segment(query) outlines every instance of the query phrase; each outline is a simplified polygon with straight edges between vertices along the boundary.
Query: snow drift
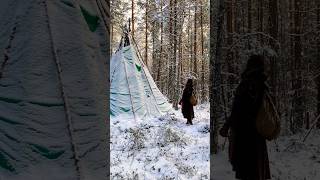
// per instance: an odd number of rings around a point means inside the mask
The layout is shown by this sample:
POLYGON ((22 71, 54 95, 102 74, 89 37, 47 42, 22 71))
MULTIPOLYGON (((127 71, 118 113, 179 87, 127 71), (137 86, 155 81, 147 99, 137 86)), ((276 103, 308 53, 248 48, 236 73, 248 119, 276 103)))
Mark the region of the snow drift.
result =
POLYGON ((210 145, 210 134, 209 104, 195 107, 195 118, 193 121, 194 125, 190 126, 186 125, 186 121, 183 117, 180 110, 157 118, 140 120, 126 119, 122 117, 116 117, 111 119, 111 136, 110 134, 111 143, 110 147, 111 151, 111 179, 144 179, 148 180, 161 179, 201 180, 209 179, 209 175, 210 159, 209 155, 210 145))

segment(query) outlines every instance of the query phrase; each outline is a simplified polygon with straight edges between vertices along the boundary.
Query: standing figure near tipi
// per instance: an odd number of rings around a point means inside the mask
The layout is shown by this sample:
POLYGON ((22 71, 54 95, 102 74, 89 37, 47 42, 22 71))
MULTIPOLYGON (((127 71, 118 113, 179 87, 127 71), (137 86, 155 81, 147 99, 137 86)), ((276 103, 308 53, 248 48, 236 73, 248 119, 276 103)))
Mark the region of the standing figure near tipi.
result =
POLYGON ((193 83, 192 79, 188 79, 184 89, 182 97, 179 103, 182 107, 182 113, 184 117, 185 118, 187 119, 187 123, 185 124, 188 124, 193 125, 192 120, 194 117, 194 111, 193 106, 196 105, 195 98, 193 95, 193 83))
POLYGON ((266 139, 258 133, 256 126, 257 115, 262 104, 264 95, 266 92, 267 88, 265 84, 266 76, 264 73, 264 57, 259 55, 252 55, 247 63, 247 66, 241 77, 242 79, 236 91, 231 115, 220 131, 220 135, 227 138, 229 127, 231 131, 229 139, 229 158, 237 179, 246 180, 263 180, 270 179, 270 172, 267 148, 266 143, 266 139))

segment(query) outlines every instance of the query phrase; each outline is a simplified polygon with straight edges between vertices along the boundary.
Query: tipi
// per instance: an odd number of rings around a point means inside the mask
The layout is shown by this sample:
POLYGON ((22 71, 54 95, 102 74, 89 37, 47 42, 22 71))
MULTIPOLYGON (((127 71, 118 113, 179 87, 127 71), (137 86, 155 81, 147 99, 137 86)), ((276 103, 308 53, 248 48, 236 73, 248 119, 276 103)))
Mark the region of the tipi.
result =
POLYGON ((132 37, 130 32, 125 31, 123 35, 118 49, 111 59, 110 66, 110 79, 111 83, 110 90, 110 100, 111 116, 125 116, 130 117, 133 119, 141 119, 158 117, 170 111, 171 107, 167 100, 158 88, 147 68, 143 62, 134 40, 132 37))
POLYGON ((100 180, 108 178, 107 160, 108 156, 107 138, 106 113, 108 101, 107 74, 108 65, 106 60, 108 56, 108 16, 108 5, 105 1, 71 0, 35 0, 31 1, 19 0, 15 1, 9 0, 0 0, 0 133, 0 180, 10 179, 17 180, 29 179, 36 180, 100 180))

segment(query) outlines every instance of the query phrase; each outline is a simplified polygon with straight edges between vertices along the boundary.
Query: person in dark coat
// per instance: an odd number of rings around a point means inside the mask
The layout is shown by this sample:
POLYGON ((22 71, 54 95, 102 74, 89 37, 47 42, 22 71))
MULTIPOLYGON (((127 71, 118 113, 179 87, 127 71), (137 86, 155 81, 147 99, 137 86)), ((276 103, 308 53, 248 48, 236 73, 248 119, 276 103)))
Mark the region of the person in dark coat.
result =
POLYGON ((193 125, 192 120, 194 117, 194 111, 193 106, 190 102, 190 97, 192 96, 193 92, 193 83, 192 79, 188 79, 188 80, 184 89, 182 97, 179 103, 182 107, 182 113, 184 117, 185 118, 187 119, 187 123, 185 124, 188 124, 193 125))
POLYGON ((265 86, 266 76, 264 73, 264 60, 263 56, 257 55, 252 55, 249 59, 245 70, 242 75, 242 80, 237 88, 233 104, 231 115, 220 130, 220 135, 224 137, 228 137, 228 130, 231 129, 229 140, 229 159, 231 163, 237 179, 246 180, 265 180, 271 178, 266 141, 257 131, 255 125, 256 117, 259 109, 262 105, 264 91, 268 90, 266 84, 265 86))

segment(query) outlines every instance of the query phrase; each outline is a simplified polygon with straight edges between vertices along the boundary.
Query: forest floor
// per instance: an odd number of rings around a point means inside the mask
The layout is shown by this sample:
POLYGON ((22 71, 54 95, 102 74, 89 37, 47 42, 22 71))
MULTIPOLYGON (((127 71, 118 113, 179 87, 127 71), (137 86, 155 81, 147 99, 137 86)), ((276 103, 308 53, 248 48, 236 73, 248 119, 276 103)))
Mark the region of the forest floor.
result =
POLYGON ((111 118, 111 179, 187 179, 193 179, 197 180, 202 179, 209 179, 209 168, 210 164, 209 151, 209 140, 210 136, 209 127, 209 105, 200 105, 195 108, 195 118, 192 126, 186 124, 186 119, 183 118, 180 110, 164 116, 160 118, 141 121, 135 121, 131 119, 115 118, 111 118))
MULTIPOLYGON (((277 147, 274 141, 268 142, 268 150, 269 154, 270 166, 272 176, 272 180, 320 180, 320 171, 319 173, 320 165, 320 130, 314 130, 303 144, 301 141, 302 138, 306 132, 303 132, 295 135, 287 136, 282 136, 278 138, 276 142, 278 145, 278 152, 277 147)), ((225 145, 225 150, 219 153, 213 161, 213 166, 214 180, 235 180, 231 165, 228 161, 228 153, 227 155, 228 144, 225 145)), ((220 141, 221 142, 225 141, 222 138, 220 141)))

